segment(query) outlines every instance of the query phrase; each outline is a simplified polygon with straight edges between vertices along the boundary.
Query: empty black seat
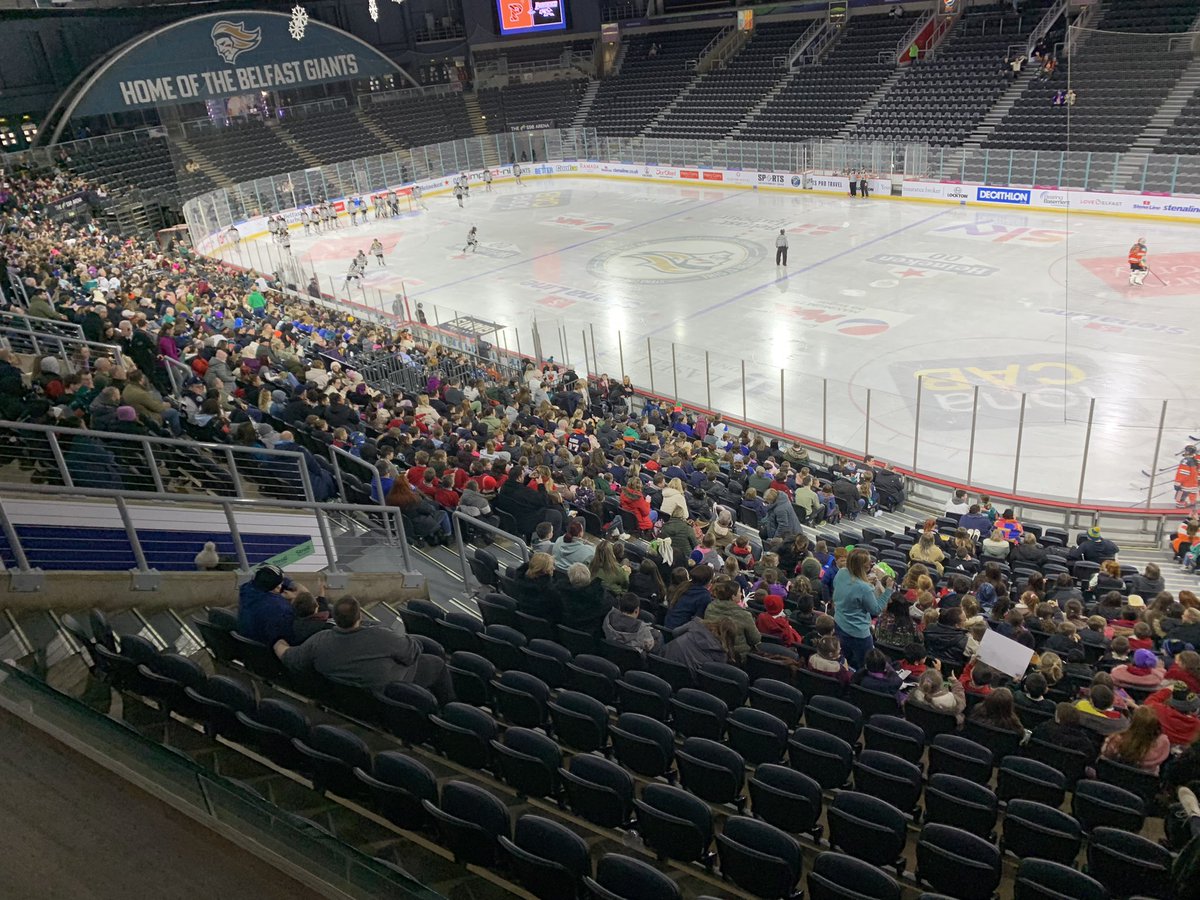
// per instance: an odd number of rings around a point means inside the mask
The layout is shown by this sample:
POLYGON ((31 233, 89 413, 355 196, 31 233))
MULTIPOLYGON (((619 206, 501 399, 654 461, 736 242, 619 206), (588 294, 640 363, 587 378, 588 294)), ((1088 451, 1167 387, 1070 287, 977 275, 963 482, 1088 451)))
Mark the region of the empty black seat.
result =
POLYGON ((527 813, 517 820, 512 840, 502 834, 499 838, 499 844, 508 857, 518 881, 542 900, 556 900, 577 895, 583 878, 590 875, 590 857, 586 843, 575 833, 557 822, 527 813))
POLYGON ((597 864, 595 879, 585 876, 584 882, 591 895, 599 900, 681 900, 681 892, 674 880, 643 861, 617 854, 603 855, 597 864))
POLYGON ((807 879, 810 900, 901 900, 901 891, 899 884, 890 876, 876 867, 846 854, 829 851, 820 853, 816 858, 807 879))
POLYGON ((739 815, 726 820, 723 831, 716 837, 722 876, 741 888, 759 897, 791 897, 802 872, 803 858, 801 847, 793 837, 766 823, 739 815))
POLYGON ((819 823, 823 802, 821 787, 816 781, 801 772, 778 765, 765 764, 758 766, 748 780, 749 792, 754 814, 776 827, 793 834, 806 833, 817 839, 822 829, 819 823))
POLYGON ((742 792, 745 776, 745 761, 737 752, 717 742, 703 738, 688 738, 675 754, 681 784, 686 790, 711 803, 734 803, 740 809, 744 803, 742 792))
POLYGON ((917 879, 936 890, 962 900, 990 900, 999 884, 1001 873, 1001 854, 997 847, 983 839, 960 829, 931 822, 923 827, 917 843, 917 879))
POLYGON ((634 801, 639 833, 648 847, 656 853, 660 859, 670 859, 683 862, 694 861, 707 861, 713 836, 711 811, 707 804, 681 788, 660 784, 648 784, 643 791, 641 798, 634 801))
POLYGON ((499 837, 509 837, 511 824, 507 807, 497 798, 482 787, 462 781, 451 781, 443 785, 440 807, 427 799, 423 806, 434 820, 441 837, 458 862, 494 867, 498 859, 499 837))

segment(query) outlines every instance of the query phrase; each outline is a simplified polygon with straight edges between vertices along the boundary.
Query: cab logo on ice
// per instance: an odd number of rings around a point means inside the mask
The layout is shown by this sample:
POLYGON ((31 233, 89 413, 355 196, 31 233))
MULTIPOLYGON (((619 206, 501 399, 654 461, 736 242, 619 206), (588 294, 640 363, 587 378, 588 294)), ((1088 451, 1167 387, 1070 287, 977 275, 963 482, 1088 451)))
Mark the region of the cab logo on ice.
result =
POLYGON ((625 246, 593 258, 588 265, 589 271, 598 277, 638 284, 659 284, 669 282, 698 281, 724 276, 747 268, 757 263, 763 252, 757 244, 730 238, 681 237, 625 246))
POLYGON ((240 54, 257 48, 261 42, 261 28, 247 30, 243 22, 236 23, 226 20, 221 20, 214 25, 210 34, 214 47, 221 58, 228 64, 234 64, 240 54))

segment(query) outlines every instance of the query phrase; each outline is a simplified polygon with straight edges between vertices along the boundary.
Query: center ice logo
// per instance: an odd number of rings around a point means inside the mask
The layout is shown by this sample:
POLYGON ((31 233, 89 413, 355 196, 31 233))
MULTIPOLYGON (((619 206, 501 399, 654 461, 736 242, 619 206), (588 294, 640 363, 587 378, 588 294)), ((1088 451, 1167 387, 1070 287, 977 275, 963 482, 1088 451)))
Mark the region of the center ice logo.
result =
POLYGON ((594 258, 589 262, 589 271, 598 277, 638 284, 657 284, 711 279, 743 270, 753 265, 761 258, 762 248, 754 243, 731 238, 681 237, 623 246, 594 258))
POLYGON ((676 251, 665 250, 627 254, 632 259, 640 259, 646 266, 668 275, 707 273, 722 267, 733 257, 733 253, 726 251, 720 251, 704 254, 699 254, 676 251))

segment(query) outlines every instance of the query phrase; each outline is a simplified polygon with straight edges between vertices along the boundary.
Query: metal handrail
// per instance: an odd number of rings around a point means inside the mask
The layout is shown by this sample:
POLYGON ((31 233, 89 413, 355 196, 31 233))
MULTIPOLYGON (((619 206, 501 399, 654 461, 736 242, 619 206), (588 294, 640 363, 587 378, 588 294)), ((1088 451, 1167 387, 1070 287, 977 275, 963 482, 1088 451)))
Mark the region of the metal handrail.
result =
POLYGON ((0 312, 0 327, 4 327, 27 331, 47 336, 66 337, 81 340, 86 339, 81 326, 75 323, 62 320, 46 319, 23 313, 7 310, 0 312))
POLYGON ((248 570, 246 550, 236 526, 236 512, 243 511, 282 510, 311 512, 317 520, 319 535, 329 563, 328 572, 338 574, 337 555, 328 516, 333 512, 355 513, 372 516, 384 514, 395 529, 382 532, 391 545, 399 547, 406 571, 413 569, 401 510, 397 507, 308 501, 268 500, 211 497, 203 495, 182 495, 156 491, 129 491, 101 488, 80 488, 38 484, 6 484, 0 500, 0 523, 21 573, 33 572, 17 532, 4 507, 4 501, 14 494, 21 494, 71 499, 113 500, 125 526, 140 572, 150 572, 141 542, 126 506, 128 502, 143 500, 208 508, 219 508, 231 524, 231 535, 243 570, 248 570))
POLYGON ((81 357, 86 354, 91 359, 110 358, 115 365, 124 366, 125 362, 121 348, 117 345, 92 342, 85 339, 50 333, 42 333, 4 326, 0 326, 0 338, 15 352, 22 353, 27 352, 23 348, 27 343, 37 356, 59 356, 69 365, 73 365, 75 358, 68 354, 68 348, 75 350, 81 357))
POLYGON ((464 585, 470 584, 470 568, 465 549, 465 541, 462 531, 462 522, 467 522, 472 528, 476 528, 494 536, 503 538, 513 543, 520 554, 523 562, 528 563, 531 557, 531 550, 525 541, 521 538, 479 519, 470 516, 458 510, 454 510, 451 515, 452 527, 463 578, 464 585))
POLYGON ((236 458, 247 455, 265 455, 291 461, 295 464, 304 487, 304 502, 315 502, 306 467, 304 454, 299 451, 255 448, 145 435, 133 435, 0 420, 0 430, 16 432, 20 434, 46 434, 64 485, 73 488, 74 482, 65 462, 58 437, 84 437, 101 439, 107 442, 118 442, 141 449, 157 485, 161 486, 161 476, 158 469, 158 463, 152 448, 158 446, 185 449, 190 452, 200 450, 224 460, 233 478, 236 495, 239 499, 245 499, 242 475, 237 470, 236 458))
POLYGON ((1051 29, 1060 17, 1064 15, 1068 7, 1068 0, 1057 0, 1045 13, 1030 35, 1025 45, 1024 54, 1027 59, 1032 54, 1037 44, 1051 29))

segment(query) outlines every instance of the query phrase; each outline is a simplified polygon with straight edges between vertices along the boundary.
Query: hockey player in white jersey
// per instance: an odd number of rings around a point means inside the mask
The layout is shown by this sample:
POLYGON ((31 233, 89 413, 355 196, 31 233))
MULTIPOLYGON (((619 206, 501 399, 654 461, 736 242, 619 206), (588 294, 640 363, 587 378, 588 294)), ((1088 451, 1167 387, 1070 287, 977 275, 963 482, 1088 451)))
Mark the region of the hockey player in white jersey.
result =
POLYGON ((482 179, 485 186, 485 192, 490 193, 492 192, 492 185, 493 177, 490 169, 485 169, 482 173, 482 179))
POLYGON ((478 245, 477 231, 477 227, 472 225, 467 235, 466 242, 462 252, 465 253, 469 247, 472 253, 475 253, 478 245))
POLYGON ((385 266, 384 257, 384 251, 383 246, 379 239, 375 238, 370 247, 370 251, 376 258, 378 266, 383 267, 385 266))
POLYGON ((521 186, 522 184, 521 178, 523 173, 522 168, 519 163, 514 162, 512 166, 512 172, 516 185, 521 186))

